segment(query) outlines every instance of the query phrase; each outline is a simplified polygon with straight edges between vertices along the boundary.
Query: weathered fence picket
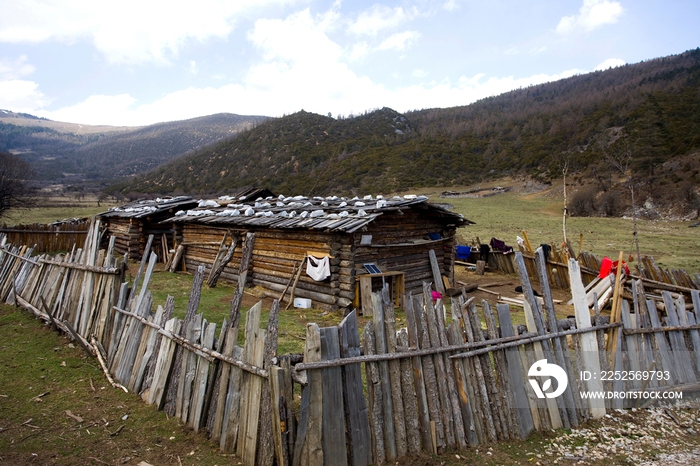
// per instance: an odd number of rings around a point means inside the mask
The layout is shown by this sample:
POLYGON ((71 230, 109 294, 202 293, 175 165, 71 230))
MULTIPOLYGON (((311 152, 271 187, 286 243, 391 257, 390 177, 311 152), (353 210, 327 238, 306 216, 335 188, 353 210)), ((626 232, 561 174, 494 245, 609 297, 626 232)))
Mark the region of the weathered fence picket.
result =
MULTIPOLYGON (((113 240, 106 250, 98 250, 99 223, 92 224, 83 247, 55 257, 35 256, 31 247, 9 245, 0 237, 0 299, 22 306, 76 338, 89 351, 100 355, 106 346, 107 369, 124 388, 140 394, 146 402, 177 416, 194 430, 206 430, 223 451, 236 453, 245 466, 346 464, 353 466, 381 464, 423 451, 431 453, 529 436, 533 430, 576 426, 587 419, 606 415, 605 400, 575 396, 579 392, 667 390, 697 384, 700 374, 700 293, 683 274, 663 271, 651 261, 644 261, 644 277, 604 278, 585 291, 578 261, 568 259, 568 277, 552 273, 540 247, 526 263, 519 252, 513 255, 513 265, 525 292, 526 332, 514 329, 508 305, 477 303, 465 293, 451 299, 451 321, 441 300, 433 301, 429 282, 420 296, 404 296, 405 328, 397 328, 396 308, 387 288, 364 297, 368 321, 360 338, 357 314, 351 313, 337 326, 321 328, 308 323, 303 361, 292 367, 293 356, 277 355, 278 302, 273 303, 266 328, 260 328, 262 302, 247 311, 242 345, 238 341, 238 324, 244 279, 233 296, 229 320, 218 326, 198 313, 204 266, 196 271, 184 321, 173 317, 174 301, 170 296, 164 305, 153 304, 149 286, 156 254, 145 254, 131 289, 124 281, 125 264, 113 256, 113 240), (544 359, 563 368, 571 386, 561 397, 540 399, 531 388, 533 364, 544 359), (621 371, 657 371, 670 374, 668 378, 617 380, 605 385, 596 377, 581 379, 582 370, 596 375, 609 366, 621 371), (549 283, 571 288, 576 319, 557 321, 549 283), (606 293, 618 289, 619 322, 608 323, 599 310, 604 301, 596 292, 606 293), (535 299, 529 276, 538 277, 543 300, 535 299), (295 383, 301 383, 301 410, 294 412, 295 383), (645 286, 661 293, 647 294, 645 286)), ((628 406, 620 399, 607 404, 612 408, 628 406)), ((221 262, 228 262, 227 249, 222 241, 221 262)), ((254 238, 248 234, 243 247, 247 251, 254 238)), ((563 255, 552 259, 563 265, 563 255)))

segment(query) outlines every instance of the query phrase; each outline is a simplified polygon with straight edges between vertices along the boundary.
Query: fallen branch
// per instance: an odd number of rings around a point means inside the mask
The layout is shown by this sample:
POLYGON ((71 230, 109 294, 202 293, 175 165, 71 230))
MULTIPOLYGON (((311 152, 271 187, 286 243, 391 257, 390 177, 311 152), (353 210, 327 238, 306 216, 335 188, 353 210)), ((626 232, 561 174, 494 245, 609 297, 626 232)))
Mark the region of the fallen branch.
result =
POLYGON ((115 382, 109 372, 105 362, 104 356, 98 347, 96 339, 93 336, 91 339, 92 345, 95 351, 97 358, 104 373, 107 379, 113 387, 122 389, 126 393, 128 393, 128 389, 122 385, 115 382))

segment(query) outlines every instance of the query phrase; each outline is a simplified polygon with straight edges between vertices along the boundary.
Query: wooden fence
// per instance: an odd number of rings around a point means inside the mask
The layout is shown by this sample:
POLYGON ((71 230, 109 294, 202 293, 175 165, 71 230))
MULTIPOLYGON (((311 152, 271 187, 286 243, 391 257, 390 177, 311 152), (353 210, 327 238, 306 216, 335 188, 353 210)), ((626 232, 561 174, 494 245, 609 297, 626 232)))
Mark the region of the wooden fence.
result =
POLYGON ((4 227, 0 228, 0 234, 4 234, 7 238, 7 242, 11 244, 22 245, 34 245, 34 253, 45 253, 61 251, 70 251, 74 246, 83 247, 89 227, 89 223, 83 219, 74 221, 64 222, 52 224, 37 224, 19 225, 11 227, 4 227))
POLYGON ((433 302, 426 283, 423 295, 405 296, 405 321, 400 321, 387 287, 372 296, 372 320, 361 330, 354 311, 337 326, 308 325, 304 355, 277 355, 277 301, 272 306, 265 329, 260 327, 261 303, 247 311, 243 333, 239 340, 240 298, 245 282, 244 276, 233 298, 229 317, 218 327, 197 313, 204 271, 201 267, 195 273, 185 319, 172 318, 173 299, 156 306, 148 288, 156 259, 154 253, 142 260, 132 288, 123 282, 124 268, 108 251, 97 251, 99 224, 91 228, 85 247, 60 257, 33 256, 30 248, 4 245, 0 251, 0 298, 20 305, 72 335, 99 360, 113 385, 133 392, 197 430, 204 430, 227 452, 235 452, 245 465, 381 464, 419 452, 435 453, 527 437, 532 431, 577 426, 591 418, 600 418, 610 409, 629 405, 630 399, 592 399, 581 396, 581 392, 658 393, 672 389, 696 388, 700 379, 700 299, 697 288, 658 289, 654 280, 608 278, 601 285, 613 286, 612 311, 604 317, 597 311, 599 285, 585 290, 577 261, 567 261, 576 317, 565 319, 556 318, 542 249, 536 251, 534 261, 543 297, 533 295, 530 273, 520 252, 514 254, 515 268, 524 290, 526 326, 513 326, 510 307, 478 302, 464 294, 448 303, 433 302), (535 386, 551 394, 552 390, 536 371, 557 364, 567 383, 561 396, 538 398, 535 386), (643 374, 628 380, 600 380, 606 370, 643 374), (644 378, 644 372, 662 375, 644 378))

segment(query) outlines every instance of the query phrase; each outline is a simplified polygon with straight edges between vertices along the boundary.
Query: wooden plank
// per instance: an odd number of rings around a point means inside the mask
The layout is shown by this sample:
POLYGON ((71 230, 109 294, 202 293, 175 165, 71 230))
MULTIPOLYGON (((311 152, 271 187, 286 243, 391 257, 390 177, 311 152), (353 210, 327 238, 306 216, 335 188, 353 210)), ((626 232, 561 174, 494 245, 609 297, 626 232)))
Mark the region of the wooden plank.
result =
MULTIPOLYGON (((639 335, 625 335, 625 340, 629 365, 629 370, 635 372, 641 371, 647 368, 640 365, 639 342, 639 335)), ((630 310, 628 305, 623 305, 621 309, 621 319, 623 323, 623 329, 636 329, 636 319, 632 317, 630 310)), ((633 379, 629 381, 629 389, 640 389, 642 385, 642 381, 633 379)), ((622 303, 626 304, 626 301, 622 303)))
MULTIPOLYGON (((577 261, 573 259, 569 259, 569 274, 576 318, 577 328, 582 329, 591 327, 591 317, 589 309, 587 305, 585 289, 581 280, 580 269, 577 261)), ((596 339, 594 335, 590 333, 582 333, 579 338, 581 350, 582 368, 594 374, 600 374, 600 365, 596 339)), ((604 402, 604 400, 589 398, 588 403, 589 412, 594 419, 599 419, 605 416, 606 412, 604 402)), ((592 378, 586 381, 585 386, 589 392, 603 392, 603 387, 600 378, 592 378)))
MULTIPOLYGON (((679 373, 671 347, 665 333, 653 333, 652 340, 655 352, 660 356, 656 362, 656 370, 668 371, 671 376, 670 380, 665 382, 670 385, 682 383, 682 375, 679 373)), ((650 322, 652 328, 657 329, 663 328, 655 304, 653 300, 646 300, 646 306, 650 322)))
MULTIPOLYGON (((522 253, 516 251, 514 261, 524 294, 525 300, 523 304, 526 323, 528 331, 541 335, 545 335, 545 325, 539 301, 535 298, 530 281, 529 276, 523 258, 522 253)), ((561 416, 563 415, 568 425, 568 420, 563 409, 561 411, 557 399, 545 398, 544 402, 551 422, 551 427, 555 429, 563 427, 565 423, 561 416)), ((534 354, 537 361, 544 359, 548 361, 554 361, 550 345, 547 340, 533 343, 534 354)))
MULTIPOLYGON (((505 421, 504 430, 504 436, 511 439, 519 438, 519 431, 513 394, 513 390, 508 377, 508 369, 504 350, 498 350, 491 353, 493 360, 493 371, 501 401, 501 410, 505 421)), ((482 309, 487 329, 488 340, 496 340, 500 337, 498 333, 498 329, 492 308, 485 299, 482 303, 482 309)))
MULTIPOLYGON (((531 434, 534 429, 534 425, 525 388, 522 368, 518 354, 518 348, 509 348, 505 350, 505 355, 507 363, 507 371, 511 389, 513 393, 514 407, 516 414, 520 438, 524 440, 531 434)), ((510 312, 509 306, 504 304, 498 304, 497 309, 500 326, 500 333, 501 337, 511 337, 515 335, 510 312)))
MULTIPOLYGON (((349 461, 352 466, 368 466, 372 463, 371 438, 367 406, 363 391, 361 364, 343 365, 343 378, 345 382, 344 399, 345 416, 347 421, 349 452, 349 461)), ((344 358, 360 356, 360 339, 356 311, 352 311, 349 315, 344 318, 339 325, 340 349, 340 356, 344 358)))
MULTIPOLYGON (((346 425, 343 398, 343 389, 342 370, 339 366, 321 370, 322 380, 322 420, 322 441, 324 458, 332 459, 332 465, 347 466, 347 454, 345 434, 346 425)), ((340 358, 340 348, 338 327, 320 328, 321 360, 330 360, 340 358)))
MULTIPOLYGON (((244 371, 240 368, 236 366, 231 366, 224 413, 224 418, 222 422, 222 431, 220 441, 220 447, 223 452, 233 452, 237 443, 240 424, 242 382, 244 371)), ((239 346, 234 346, 232 357, 241 361, 243 353, 243 349, 239 346)))
MULTIPOLYGON (((369 418, 371 433, 373 457, 376 464, 383 464, 386 460, 386 453, 384 445, 383 418, 383 394, 378 365, 376 362, 365 362, 367 384, 369 413, 369 418)), ((373 322, 367 322, 363 334, 363 346, 365 355, 369 355, 376 354, 376 350, 374 326, 373 322)))
MULTIPOLYGON (((696 320, 694 312, 685 311, 685 304, 682 296, 677 299, 676 304, 679 311, 679 319, 682 325, 696 325, 696 320)), ((700 376, 700 331, 696 330, 691 330, 689 333, 692 342, 696 373, 700 376)))
MULTIPOLYGON (((378 367, 383 397, 382 408, 382 414, 384 427, 383 431, 384 435, 384 445, 386 452, 386 460, 391 461, 397 458, 395 430, 393 411, 394 413, 391 382, 388 363, 387 361, 379 361, 378 367)), ((387 348, 384 318, 385 320, 383 303, 379 294, 375 293, 372 294, 375 347, 376 354, 383 354, 387 353, 387 348)))
MULTIPOLYGON (((310 400, 308 428, 305 441, 304 452, 302 458, 302 464, 313 466, 322 466, 324 463, 324 456, 322 440, 323 408, 323 398, 322 375, 320 371, 311 371, 308 375, 310 400)), ((308 323, 307 327, 306 344, 304 354, 304 361, 314 362, 321 360, 321 340, 319 327, 314 323, 308 323)))
MULTIPOLYGON (((263 382, 263 377, 248 373, 249 378, 246 415, 247 415, 247 420, 245 424, 245 429, 241 430, 239 438, 244 437, 243 449, 237 452, 242 458, 244 466, 254 466, 256 462, 258 425, 260 420, 259 415, 263 382)), ((248 362, 257 366, 263 365, 264 357, 264 342, 266 334, 265 330, 260 329, 258 333, 253 337, 254 342, 253 351, 249 358, 248 362)))
MULTIPOLYGON (((142 340, 142 344, 137 353, 135 368, 130 379, 129 384, 129 389, 138 393, 141 391, 141 387, 148 364, 154 351, 156 340, 158 333, 154 328, 146 327, 142 340)), ((149 319, 160 324, 165 311, 162 306, 158 306, 156 313, 153 317, 149 319)))
MULTIPOLYGON (((188 418, 188 425, 193 428, 196 433, 201 429, 203 421, 203 412, 205 404, 205 397, 210 367, 209 361, 202 357, 198 357, 197 360, 195 376, 193 383, 192 402, 188 418)), ((216 324, 211 323, 206 326, 206 330, 202 339, 202 346, 206 348, 213 348, 216 331, 216 324)))
POLYGON ((443 283, 441 271, 439 266, 435 252, 432 248, 428 251, 433 278, 433 284, 435 288, 441 295, 445 295, 445 289, 443 283))
MULTIPOLYGON (((547 265, 543 249, 540 246, 535 253, 535 266, 539 278, 544 309, 547 317, 545 331, 553 334, 558 332, 556 315, 552 296, 547 275, 547 265)), ((579 422, 576 412, 576 407, 573 394, 573 390, 566 390, 558 400, 561 417, 565 428, 578 426, 579 422)), ((554 338, 551 342, 556 364, 565 370, 567 374, 568 380, 574 381, 576 376, 568 356, 568 347, 566 338, 554 338)))
MULTIPOLYGON (((388 362, 391 392, 393 419, 396 447, 396 453, 397 457, 404 457, 407 453, 407 447, 405 413, 401 387, 400 360, 393 360, 388 362)), ((397 353, 396 321, 394 305, 389 294, 389 288, 387 283, 385 283, 381 293, 381 298, 383 310, 384 324, 384 331, 387 353, 397 353)))
MULTIPOLYGON (((255 401, 253 398, 255 391, 253 385, 255 381, 251 373, 243 373, 241 379, 240 392, 240 420, 238 428, 238 436, 236 446, 236 452, 243 460, 244 464, 253 464, 245 462, 250 459, 252 449, 253 454, 257 446, 257 442, 255 437, 250 435, 251 431, 249 427, 249 422, 254 422, 257 428, 258 410, 255 410, 255 416, 251 415, 252 406, 255 401), (249 445, 251 441, 254 441, 253 445, 249 445)), ((246 363, 250 363, 258 346, 260 353, 259 355, 262 360, 264 341, 259 341, 258 337, 260 330, 260 323, 262 306, 262 302, 258 302, 252 307, 248 311, 246 315, 244 337, 245 335, 245 342, 243 350, 243 359, 246 363)), ((252 460, 255 461, 254 453, 252 460)))
MULTIPOLYGON (((258 451, 257 455, 258 459, 256 464, 259 466, 272 466, 275 453, 274 436, 274 432, 279 431, 279 424, 273 424, 273 413, 272 386, 271 374, 267 381, 263 381, 262 387, 260 415, 259 416, 260 420, 258 428, 258 451)), ((274 300, 269 313, 263 353, 263 367, 269 370, 273 365, 273 360, 276 356, 277 352, 278 338, 278 320, 280 305, 279 300, 274 300)), ((275 412, 279 413, 278 407, 275 412)))
MULTIPOLYGON (((423 451, 433 452, 430 424, 429 410, 423 374, 422 362, 420 357, 412 357, 411 362, 413 377, 414 391, 416 394, 416 398, 420 431, 421 447, 423 451)), ((420 349, 417 325, 417 321, 415 315, 413 300, 409 297, 406 301, 405 308, 409 347, 414 350, 420 349)))
MULTIPOLYGON (((487 442, 496 442, 497 438, 495 422, 491 409, 491 403, 489 398, 489 394, 483 372, 481 361, 475 358, 465 358, 470 362, 467 368, 467 373, 475 375, 475 379, 473 388, 474 398, 478 404, 477 413, 483 424, 480 429, 483 439, 487 442)), ((460 311, 462 318, 462 322, 468 343, 477 341, 472 321, 470 306, 473 306, 473 302, 465 302, 460 305, 460 311)))
MULTIPOLYGON (((225 363, 220 365, 221 371, 219 381, 219 390, 217 396, 217 404, 214 413, 214 421, 211 430, 211 438, 217 444, 221 438, 227 397, 231 370, 232 365, 225 363)), ((229 357, 232 356, 237 337, 238 329, 229 328, 226 336, 224 348, 222 354, 229 357)))
MULTIPOLYGON (((697 381, 694 373, 692 361, 691 362, 683 333, 679 331, 671 331, 667 333, 673 352, 673 358, 678 370, 678 372, 681 377, 681 383, 693 383, 697 381)), ((667 322, 668 326, 680 326, 679 317, 676 308, 676 304, 668 291, 663 291, 662 294, 664 302, 666 306, 667 322)), ((682 308, 678 308, 678 312, 686 313, 684 303, 682 308)), ((687 317, 683 320, 687 323, 687 317)))
MULTIPOLYGON (((400 366, 402 397, 404 405, 404 409, 406 429, 407 451, 408 455, 418 455, 421 451, 420 423, 418 415, 417 398, 413 382, 412 373, 411 359, 407 358, 400 359, 400 366)), ((397 349, 401 352, 405 352, 409 350, 408 339, 408 332, 406 328, 402 328, 397 335, 397 349)))
MULTIPOLYGON (((459 406, 462 416, 464 427, 466 440, 470 446, 475 446, 479 444, 474 419, 467 382, 467 377, 464 364, 464 359, 453 360, 454 365, 455 379, 455 389, 459 398, 459 406)), ((451 345, 461 344, 463 341, 456 321, 448 329, 448 337, 451 345)), ((453 301, 453 309, 458 305, 456 301, 453 301)))
MULTIPOLYGON (((163 338, 161 344, 156 363, 153 382, 149 391, 148 400, 148 404, 155 404, 159 409, 163 406, 164 400, 164 394, 173 362, 176 344, 170 338, 163 338)), ((165 329, 173 333, 179 332, 181 324, 180 320, 176 318, 172 318, 165 324, 165 329)))

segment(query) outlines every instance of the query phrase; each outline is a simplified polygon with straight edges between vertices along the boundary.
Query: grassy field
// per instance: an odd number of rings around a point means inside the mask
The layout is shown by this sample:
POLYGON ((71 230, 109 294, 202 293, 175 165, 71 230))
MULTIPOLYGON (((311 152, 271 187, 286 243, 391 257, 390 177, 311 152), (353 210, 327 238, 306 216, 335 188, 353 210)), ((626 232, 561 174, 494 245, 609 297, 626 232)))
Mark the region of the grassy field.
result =
MULTIPOLYGON (((562 215, 564 203, 561 188, 531 193, 513 191, 485 198, 440 199, 438 190, 426 191, 420 193, 427 195, 435 202, 445 202, 454 205, 454 210, 476 223, 458 232, 466 242, 470 243, 478 237, 483 242, 488 242, 493 236, 515 246, 517 234, 522 236, 521 230, 526 230, 532 244, 548 243, 561 244, 563 240, 562 215)), ((666 268, 683 269, 690 273, 700 273, 700 231, 696 228, 689 228, 689 222, 657 220, 638 220, 640 254, 652 256, 658 264, 666 268)), ((581 217, 568 217, 567 222, 567 236, 577 252, 579 247, 579 239, 583 236, 582 249, 600 256, 618 257, 619 251, 624 251, 625 255, 635 254, 632 219, 621 218, 581 217)))

